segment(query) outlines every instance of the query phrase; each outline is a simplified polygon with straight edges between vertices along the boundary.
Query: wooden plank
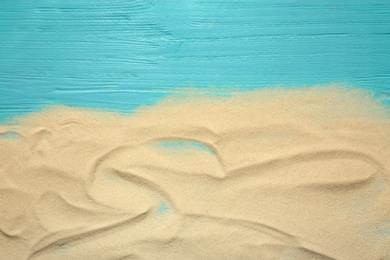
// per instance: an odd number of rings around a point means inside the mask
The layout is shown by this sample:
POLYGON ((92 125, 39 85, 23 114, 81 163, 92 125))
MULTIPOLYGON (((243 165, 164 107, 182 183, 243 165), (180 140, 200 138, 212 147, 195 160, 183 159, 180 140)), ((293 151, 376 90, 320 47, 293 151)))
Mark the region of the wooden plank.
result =
POLYGON ((382 0, 366 1, 310 1, 272 0, 212 1, 191 0, 183 1, 124 0, 112 1, 52 1, 48 0, 30 1, 2 0, 0 7, 0 121, 9 116, 39 109, 42 105, 61 104, 125 111, 130 111, 142 104, 151 104, 174 89, 191 86, 206 88, 213 86, 223 89, 234 87, 252 89, 280 85, 288 87, 305 86, 338 82, 369 89, 378 95, 389 95, 390 57, 390 2, 382 0))

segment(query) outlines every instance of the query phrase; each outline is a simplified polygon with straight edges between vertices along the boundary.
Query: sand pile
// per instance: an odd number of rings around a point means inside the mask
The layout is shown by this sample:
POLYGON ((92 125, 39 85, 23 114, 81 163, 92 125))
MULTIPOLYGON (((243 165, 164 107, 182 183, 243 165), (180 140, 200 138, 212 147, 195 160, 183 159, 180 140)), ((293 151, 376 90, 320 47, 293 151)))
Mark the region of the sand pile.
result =
POLYGON ((62 107, 57 107, 19 118, 12 124, 0 127, 0 179, 0 259, 284 259, 390 259, 390 124, 389 115, 386 109, 365 92, 335 87, 319 87, 306 89, 284 90, 263 90, 234 94, 227 99, 193 93, 171 97, 154 106, 141 108, 132 116, 62 107), (13 134, 13 138, 4 138, 13 134))

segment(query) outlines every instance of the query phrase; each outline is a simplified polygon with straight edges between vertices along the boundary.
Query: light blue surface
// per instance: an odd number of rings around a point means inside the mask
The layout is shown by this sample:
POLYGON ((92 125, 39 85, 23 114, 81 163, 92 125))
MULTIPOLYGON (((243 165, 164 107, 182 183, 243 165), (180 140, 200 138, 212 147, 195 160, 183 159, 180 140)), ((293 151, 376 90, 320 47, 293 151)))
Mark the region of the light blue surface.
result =
POLYGON ((164 141, 166 142, 161 142, 157 144, 162 147, 167 149, 182 150, 189 150, 196 149, 200 150, 205 151, 210 154, 215 155, 208 147, 198 142, 192 141, 164 141))
POLYGON ((170 210, 168 203, 166 201, 162 201, 158 208, 156 213, 158 216, 162 216, 169 212, 170 210))
POLYGON ((0 139, 19 139, 20 137, 20 135, 16 133, 11 132, 9 133, 8 133, 4 135, 0 135, 0 139))
POLYGON ((0 5, 0 123, 7 117, 38 109, 43 105, 60 104, 123 111, 130 111, 142 104, 152 104, 175 89, 191 86, 203 88, 214 86, 220 89, 232 87, 251 89, 282 85, 287 87, 306 86, 338 82, 368 89, 383 97, 390 94, 390 1, 384 0, 317 1, 279 0, 244 0, 240 1, 194 0, 173 1, 153 0, 117 1, 1 0, 0 5))

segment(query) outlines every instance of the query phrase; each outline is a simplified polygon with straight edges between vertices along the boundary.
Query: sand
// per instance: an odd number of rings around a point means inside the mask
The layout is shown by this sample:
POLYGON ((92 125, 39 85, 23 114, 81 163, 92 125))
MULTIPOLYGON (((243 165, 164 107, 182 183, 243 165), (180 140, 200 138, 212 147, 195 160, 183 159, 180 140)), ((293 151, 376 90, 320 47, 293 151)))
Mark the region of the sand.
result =
POLYGON ((371 259, 390 259, 390 125, 389 113, 381 103, 364 91, 334 86, 286 90, 278 89, 231 93, 232 97, 216 97, 195 91, 170 97, 153 106, 142 107, 130 115, 58 106, 18 118, 9 124, 0 125, 0 180, 0 259, 218 259, 371 259))

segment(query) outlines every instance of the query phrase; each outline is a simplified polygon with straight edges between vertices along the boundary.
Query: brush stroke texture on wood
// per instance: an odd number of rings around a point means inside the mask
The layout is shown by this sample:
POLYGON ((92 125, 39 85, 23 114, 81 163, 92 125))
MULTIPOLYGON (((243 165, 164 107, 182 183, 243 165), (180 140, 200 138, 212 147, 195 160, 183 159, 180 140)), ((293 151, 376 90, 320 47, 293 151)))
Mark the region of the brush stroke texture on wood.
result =
POLYGON ((38 109, 42 104, 61 104, 94 107, 115 110, 130 111, 142 104, 150 104, 175 89, 185 86, 195 86, 205 88, 215 85, 219 88, 236 87, 251 89, 277 85, 290 86, 325 84, 339 82, 370 89, 378 95, 387 96, 390 89, 390 2, 382 0, 365 1, 361 0, 338 1, 246 0, 239 1, 221 0, 210 1, 200 0, 171 1, 143 0, 92 1, 18 0, 1 0, 0 5, 0 121, 10 116, 38 109))

